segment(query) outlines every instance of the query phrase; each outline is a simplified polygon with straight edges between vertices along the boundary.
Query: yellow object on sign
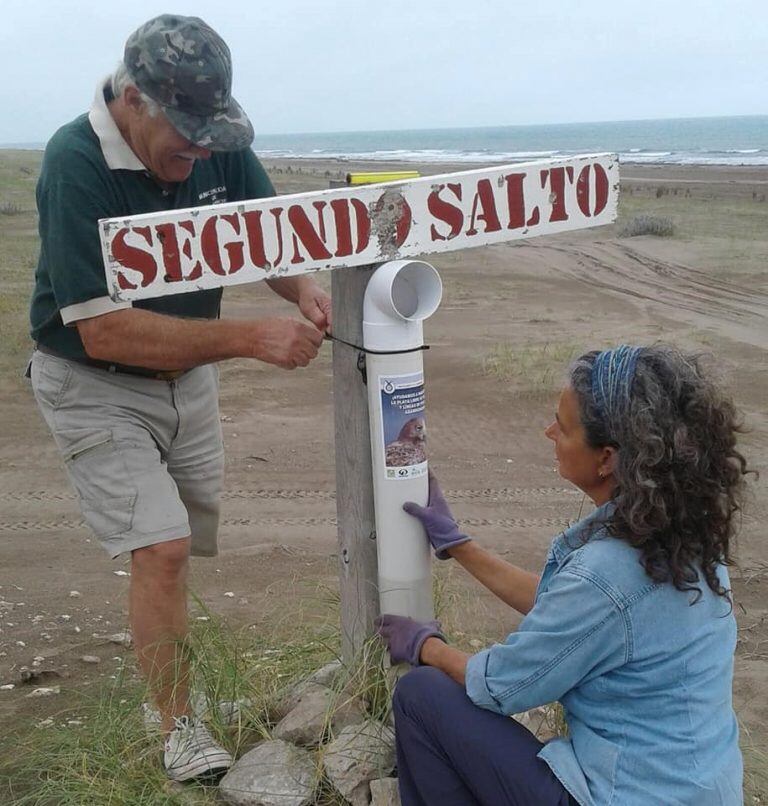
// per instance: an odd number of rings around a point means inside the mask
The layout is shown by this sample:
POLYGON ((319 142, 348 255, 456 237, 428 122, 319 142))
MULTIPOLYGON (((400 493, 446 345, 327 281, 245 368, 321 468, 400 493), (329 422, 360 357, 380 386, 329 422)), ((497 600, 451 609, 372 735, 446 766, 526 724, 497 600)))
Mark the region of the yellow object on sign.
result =
POLYGON ((346 177, 347 185, 360 185, 384 182, 415 179, 420 177, 419 171, 382 171, 380 172, 372 172, 348 173, 346 177))

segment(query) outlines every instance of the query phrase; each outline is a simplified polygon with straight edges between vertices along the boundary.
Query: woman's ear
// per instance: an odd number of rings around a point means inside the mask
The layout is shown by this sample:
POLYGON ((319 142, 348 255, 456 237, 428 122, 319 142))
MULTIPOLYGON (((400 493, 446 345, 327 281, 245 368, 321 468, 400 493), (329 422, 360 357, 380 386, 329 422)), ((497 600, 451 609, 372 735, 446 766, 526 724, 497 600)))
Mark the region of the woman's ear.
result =
POLYGON ((598 467, 598 475, 602 478, 607 478, 613 475, 616 469, 618 461, 618 452, 616 448, 612 446, 604 446, 601 450, 600 460, 598 467))

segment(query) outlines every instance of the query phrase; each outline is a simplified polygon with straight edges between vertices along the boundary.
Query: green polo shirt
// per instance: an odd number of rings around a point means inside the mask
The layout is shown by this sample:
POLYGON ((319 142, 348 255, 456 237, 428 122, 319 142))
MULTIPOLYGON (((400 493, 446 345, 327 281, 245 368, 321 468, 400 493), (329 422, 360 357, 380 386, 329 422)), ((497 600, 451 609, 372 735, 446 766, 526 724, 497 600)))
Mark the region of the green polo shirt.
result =
MULTIPOLYGON (((250 149, 234 152, 215 152, 209 160, 197 160, 188 179, 167 190, 156 182, 127 146, 108 112, 102 85, 90 114, 81 116, 57 131, 47 145, 36 192, 41 247, 30 311, 32 339, 73 360, 87 358, 75 321, 131 306, 131 303, 115 303, 108 295, 98 229, 99 219, 273 196, 275 191, 261 164, 250 149)), ((218 318, 222 289, 211 289, 133 302, 132 306, 176 317, 218 318)))

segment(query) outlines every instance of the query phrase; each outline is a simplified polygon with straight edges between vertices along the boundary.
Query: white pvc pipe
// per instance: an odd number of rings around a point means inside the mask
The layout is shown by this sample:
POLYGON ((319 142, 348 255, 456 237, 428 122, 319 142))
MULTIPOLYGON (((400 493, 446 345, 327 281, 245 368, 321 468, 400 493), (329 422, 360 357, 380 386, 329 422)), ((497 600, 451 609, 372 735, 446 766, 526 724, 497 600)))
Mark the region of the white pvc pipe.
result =
POLYGON ((392 353, 401 350, 414 350, 400 354, 366 354, 378 561, 378 578, 381 612, 408 616, 421 620, 434 618, 431 584, 431 563, 429 545, 420 522, 402 510, 403 503, 411 500, 425 506, 428 495, 423 360, 420 348, 423 344, 423 321, 437 309, 442 295, 442 284, 438 273, 430 264, 420 261, 399 260, 380 265, 369 282, 364 299, 363 337, 365 349, 392 353))

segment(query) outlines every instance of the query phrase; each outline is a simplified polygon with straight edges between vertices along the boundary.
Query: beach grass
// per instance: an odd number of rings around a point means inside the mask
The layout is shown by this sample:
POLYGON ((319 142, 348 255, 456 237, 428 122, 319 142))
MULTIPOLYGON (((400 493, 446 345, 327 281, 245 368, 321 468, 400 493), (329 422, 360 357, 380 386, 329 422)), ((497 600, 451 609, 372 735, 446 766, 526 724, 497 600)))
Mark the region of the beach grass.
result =
MULTIPOLYGON (((149 697, 131 664, 126 664, 114 679, 77 692, 66 707, 24 729, 17 728, 6 733, 0 769, 0 801, 6 806, 204 806, 221 803, 214 783, 192 782, 182 786, 168 782, 162 769, 160 735, 155 726, 145 724, 141 706, 149 697)), ((252 625, 236 628, 198 604, 192 614, 193 629, 189 643, 193 687, 206 706, 208 726, 217 740, 238 758, 260 741, 270 738, 276 706, 288 688, 339 655, 338 608, 319 588, 296 611, 252 625), (215 705, 222 702, 238 703, 235 719, 215 705), (306 607, 312 608, 313 618, 306 618, 306 607)), ((353 696, 364 700, 370 717, 388 719, 395 674, 388 668, 380 642, 374 638, 365 645, 353 667, 345 669, 334 685, 339 706, 353 696)), ((458 583, 452 568, 438 570, 434 580, 435 607, 451 643, 471 652, 493 640, 495 636, 468 637, 467 619, 456 616, 478 599, 458 583)), ((745 803, 768 803, 768 757, 743 728, 742 739, 745 762, 745 803)), ((317 806, 343 806, 344 802, 322 778, 320 753, 316 753, 318 789, 313 803, 317 806)), ((557 705, 546 710, 546 728, 555 735, 567 735, 563 709, 557 705)))
MULTIPOLYGON (((31 724, 6 731, 0 762, 0 802, 6 806, 154 806, 220 803, 215 786, 194 782, 180 787, 169 783, 162 768, 160 734, 154 724, 145 724, 142 705, 151 699, 131 659, 113 679, 73 692, 66 706, 31 724)), ((291 687, 340 655, 339 595, 320 586, 304 591, 296 590, 295 607, 272 612, 257 623, 237 627, 211 613, 197 597, 191 616, 192 631, 186 648, 195 700, 202 705, 211 734, 237 758, 260 741, 269 739, 280 701, 291 687), (217 707, 221 703, 237 703, 237 708, 217 707)), ((371 718, 389 719, 395 675, 386 662, 383 646, 375 636, 363 646, 357 659, 336 679, 334 707, 340 707, 352 698, 361 700, 371 718)), ((471 651, 479 640, 468 635, 466 621, 456 615, 477 610, 476 598, 458 584, 452 569, 438 569, 434 582, 435 608, 452 643, 471 651)), ((319 753, 316 806, 342 806, 344 802, 321 778, 319 753)), ((332 709, 326 719, 330 730, 332 709)))
POLYGON ((506 342, 494 344, 482 360, 483 372, 487 375, 510 383, 513 389, 519 393, 536 395, 549 394, 560 387, 564 378, 564 368, 581 353, 580 346, 569 341, 519 345, 506 342))

